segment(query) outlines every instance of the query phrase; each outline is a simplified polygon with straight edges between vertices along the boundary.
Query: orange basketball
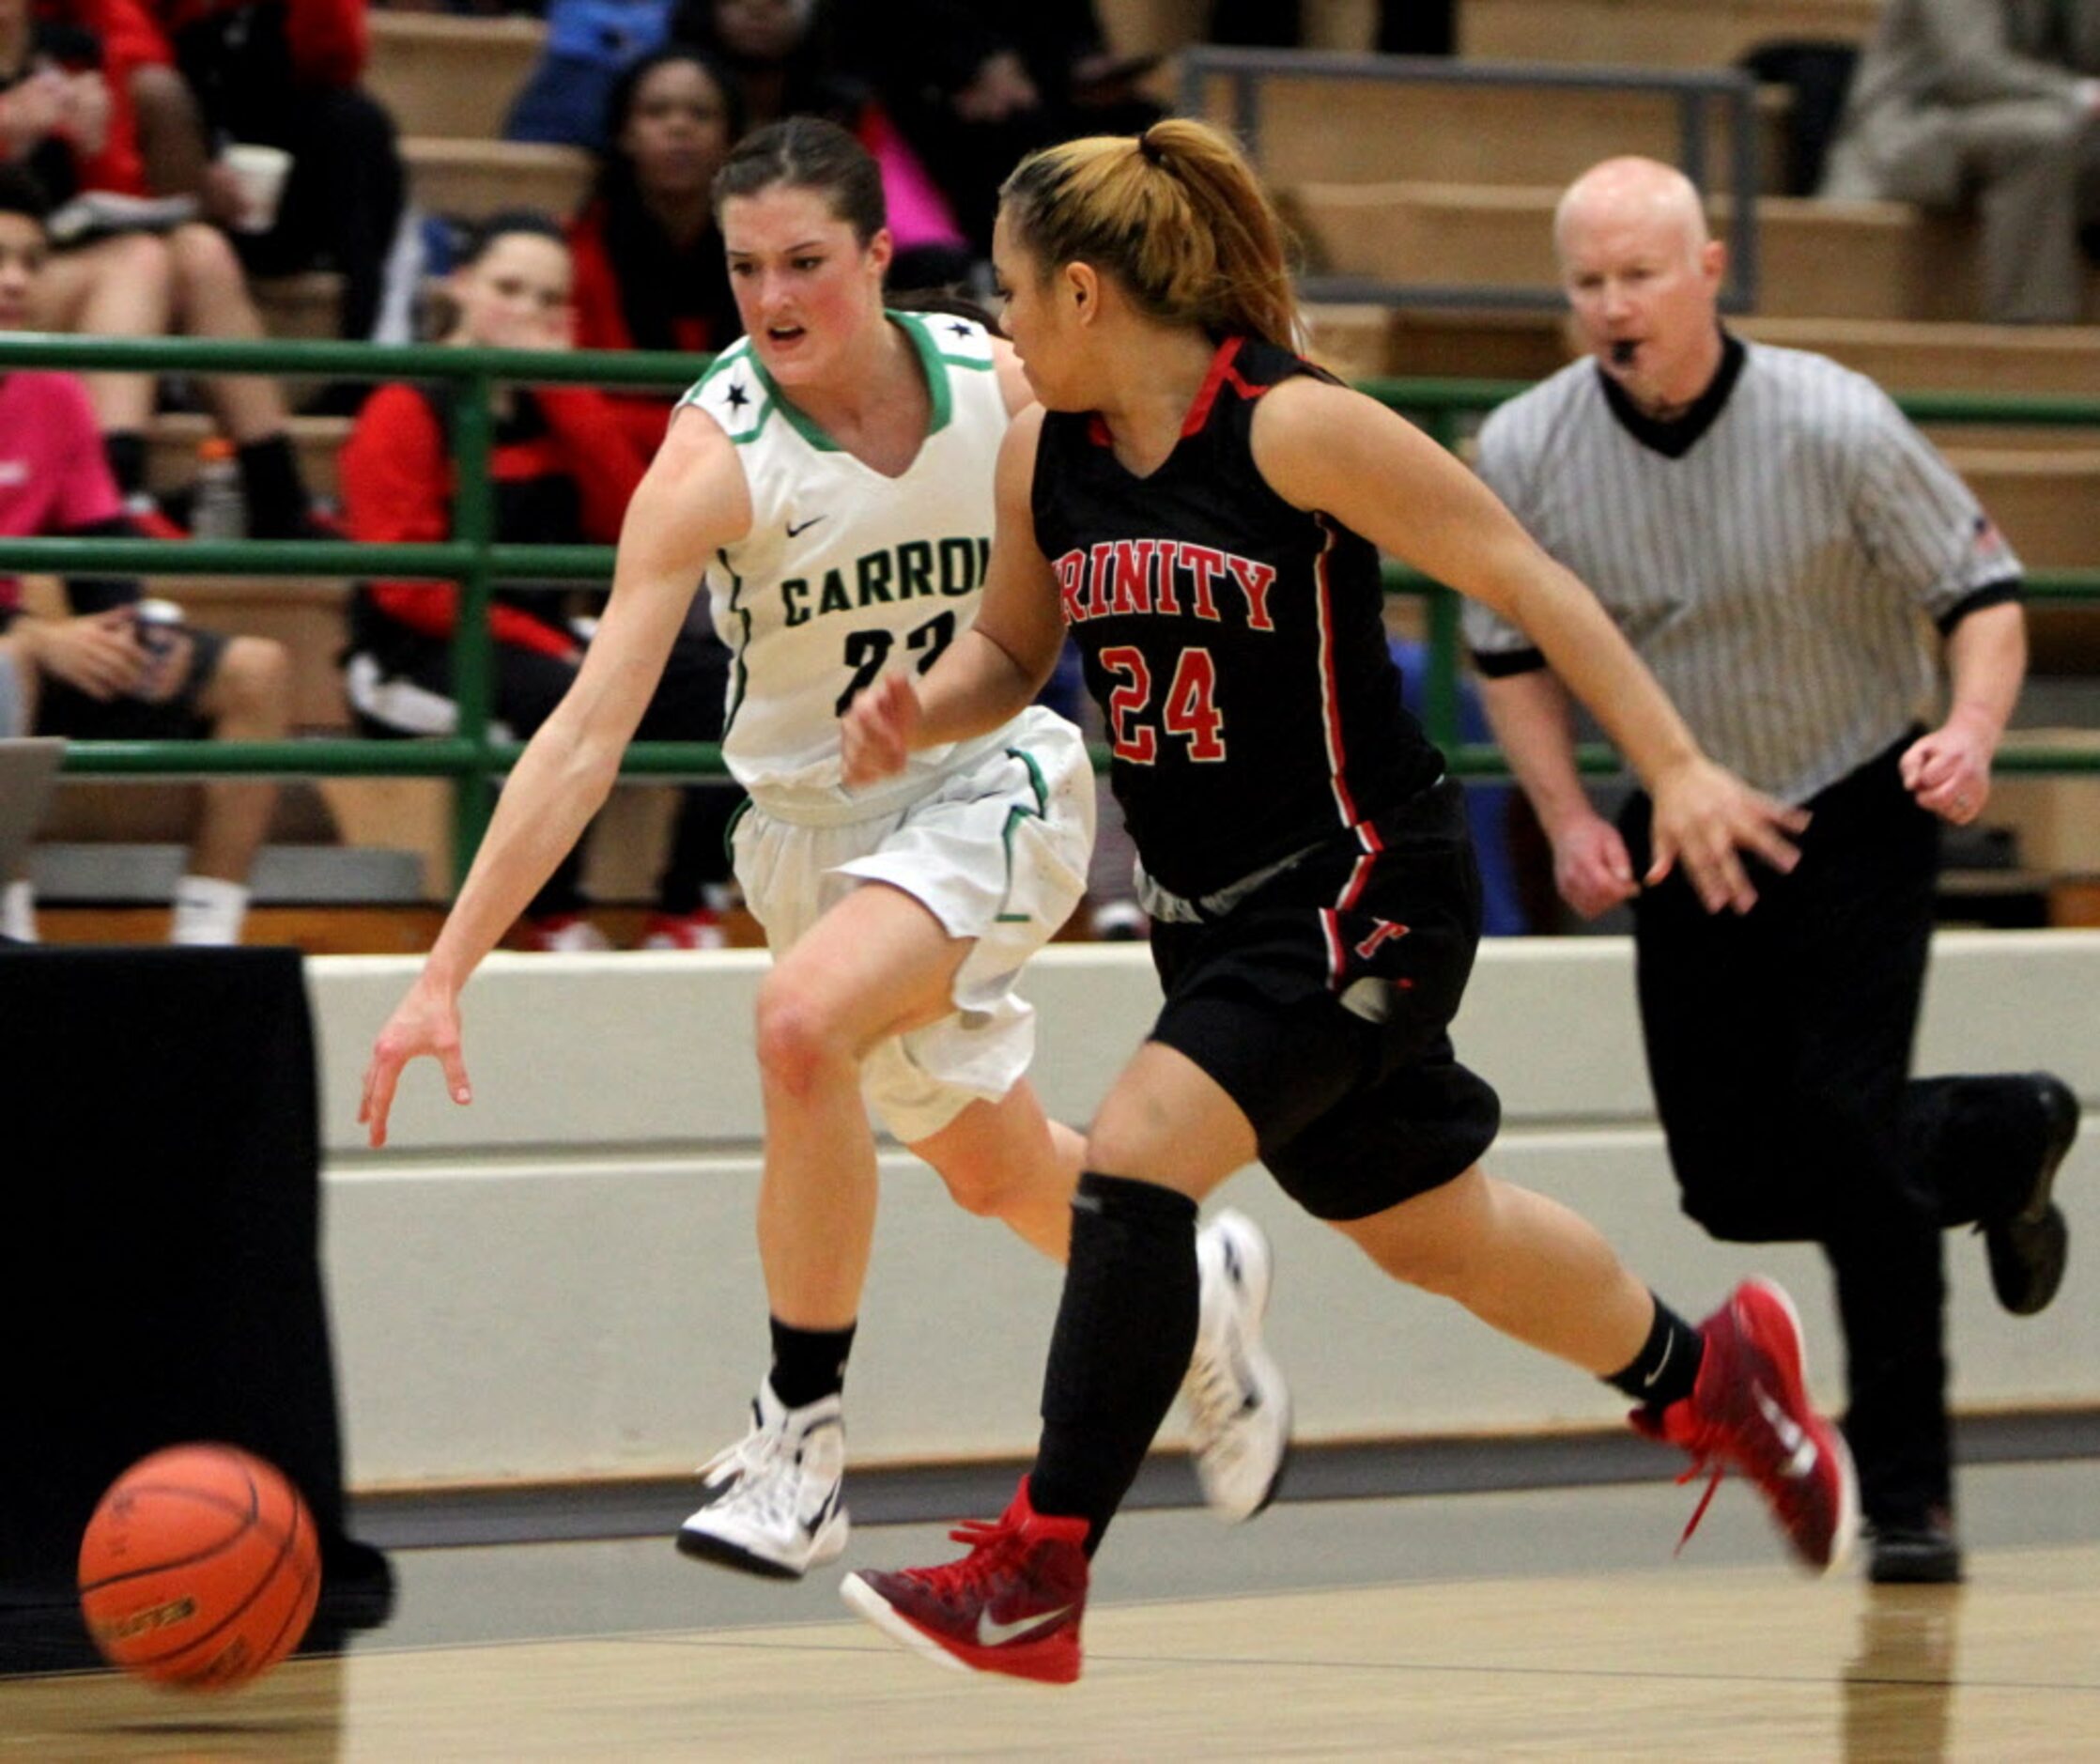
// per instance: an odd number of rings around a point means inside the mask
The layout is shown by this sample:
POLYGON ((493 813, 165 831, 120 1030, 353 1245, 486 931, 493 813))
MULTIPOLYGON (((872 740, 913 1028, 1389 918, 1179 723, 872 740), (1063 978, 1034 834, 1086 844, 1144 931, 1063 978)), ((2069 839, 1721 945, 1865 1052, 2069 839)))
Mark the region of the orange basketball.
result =
POLYGON ((82 1540, 78 1574, 84 1615, 97 1647, 112 1664, 157 1682, 188 1689, 219 1690, 241 1684, 272 1666, 297 1647, 312 1617, 320 1586, 318 1542, 311 1515, 295 1487, 270 1463, 228 1445, 193 1444, 161 1450, 136 1462, 111 1486, 95 1510, 82 1540))

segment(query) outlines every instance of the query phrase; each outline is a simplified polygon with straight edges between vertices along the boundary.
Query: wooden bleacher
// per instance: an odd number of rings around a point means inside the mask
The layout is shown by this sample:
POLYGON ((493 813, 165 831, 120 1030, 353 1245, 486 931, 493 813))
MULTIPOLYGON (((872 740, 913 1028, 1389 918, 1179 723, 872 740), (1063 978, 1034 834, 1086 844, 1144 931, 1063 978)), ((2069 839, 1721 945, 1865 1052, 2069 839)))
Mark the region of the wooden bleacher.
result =
MULTIPOLYGON (((1591 162, 1617 151, 1676 157, 1675 107, 1666 99, 1573 92, 1278 83, 1263 94, 1260 157, 1321 267, 1417 281, 1553 281, 1549 218, 1559 187, 1591 162)), ((2100 395, 2100 329, 2014 330, 1971 324, 1972 235, 1965 225, 1890 204, 1821 205, 1769 194, 1787 103, 1782 92, 1759 97, 1765 283, 1761 311, 1735 321, 1751 337, 1828 352, 1896 389, 2100 395)), ((427 210, 467 213, 523 205, 567 210, 588 181, 582 155, 500 141, 502 122, 545 40, 538 21, 373 10, 370 85, 396 116, 415 201, 427 210)), ((1726 66, 1753 45, 1783 38, 1859 42, 1871 30, 1881 0, 1462 0, 1460 51, 1470 58, 1671 68, 1726 66)), ((1334 305, 1313 313, 1316 348, 1346 373, 1534 379, 1567 359, 1562 322, 1554 313, 1455 312, 1334 305)), ((1936 430, 2030 563, 2042 566, 2100 565, 2100 435, 1936 430)), ((332 780, 297 792, 347 843, 403 845, 422 858, 425 896, 356 924, 332 912, 308 924, 258 911, 255 930, 329 949, 422 948, 447 882, 443 787, 415 780, 332 780)), ((170 580, 156 586, 187 601, 200 624, 275 634, 293 648, 301 725, 320 730, 346 726, 336 667, 343 584, 289 591, 270 583, 170 580)), ((595 880, 609 897, 646 894, 668 794, 654 787, 621 792, 595 880)), ((1187 39, 1196 0, 1101 0, 1101 17, 1119 49, 1173 48, 1187 39)), ((257 286, 272 335, 333 334, 336 278, 309 274, 257 286)), ((161 484, 185 477, 205 426, 198 417, 162 417, 154 427, 153 472, 161 484)), ((311 483, 330 488, 342 422, 300 418, 294 432, 311 483)), ((150 908, 119 908, 91 922, 96 934, 154 938, 162 923, 150 908)), ((2077 655, 2094 615, 2052 611, 2040 622, 2057 655, 2077 655)), ((1329 32, 1347 14, 1367 29, 1369 5, 1308 7, 1329 32)), ((1718 136, 1708 163, 1727 163, 1718 136)))

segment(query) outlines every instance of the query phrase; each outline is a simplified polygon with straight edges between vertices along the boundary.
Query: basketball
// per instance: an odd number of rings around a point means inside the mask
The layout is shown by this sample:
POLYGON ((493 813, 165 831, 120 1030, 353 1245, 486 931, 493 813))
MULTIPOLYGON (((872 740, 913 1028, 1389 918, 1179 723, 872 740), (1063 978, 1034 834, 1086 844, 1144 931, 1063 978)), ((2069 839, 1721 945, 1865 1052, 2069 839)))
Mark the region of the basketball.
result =
POLYGON ((221 1690, 242 1684, 271 1667, 298 1645, 313 1615, 320 1586, 318 1543, 312 1517, 296 1488, 275 1466, 245 1451, 220 1444, 190 1444, 154 1452, 129 1468, 103 1495, 87 1525, 79 1553, 78 1578, 85 1624, 102 1656, 114 1665, 152 1681, 184 1689, 221 1690))

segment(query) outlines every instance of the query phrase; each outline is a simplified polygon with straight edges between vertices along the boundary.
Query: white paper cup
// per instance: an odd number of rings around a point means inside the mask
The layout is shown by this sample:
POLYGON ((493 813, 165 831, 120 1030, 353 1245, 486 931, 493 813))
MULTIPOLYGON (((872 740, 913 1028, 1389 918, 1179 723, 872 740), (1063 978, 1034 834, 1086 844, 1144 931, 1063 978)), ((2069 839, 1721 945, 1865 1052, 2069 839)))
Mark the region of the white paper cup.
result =
POLYGON ((274 224, 282 193, 293 162, 292 155, 282 148, 270 145, 235 143, 223 149, 221 161, 236 178, 242 198, 242 209, 234 222, 235 230, 246 233, 267 233, 274 224))

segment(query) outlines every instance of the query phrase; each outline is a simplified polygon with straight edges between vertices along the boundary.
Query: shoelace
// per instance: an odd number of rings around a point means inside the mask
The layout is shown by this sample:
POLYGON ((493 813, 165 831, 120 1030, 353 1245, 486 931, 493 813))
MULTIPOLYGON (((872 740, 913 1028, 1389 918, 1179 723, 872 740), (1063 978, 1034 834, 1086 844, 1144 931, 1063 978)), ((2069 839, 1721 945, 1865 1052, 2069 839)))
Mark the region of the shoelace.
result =
POLYGON ((1000 1572, 1012 1559, 1021 1538, 1020 1528, 1004 1516, 996 1521, 964 1521, 950 1532, 950 1540, 970 1546, 970 1554, 958 1560, 931 1569, 911 1571, 935 1595, 947 1601, 970 1592, 1000 1572))
POLYGON ((733 1472, 734 1480, 743 1480, 763 1470, 780 1454, 783 1441, 780 1431, 753 1427, 743 1438, 718 1452, 700 1466, 698 1473, 704 1484, 733 1481, 732 1477, 717 1473, 733 1472))
POLYGON ((1708 1424, 1694 1440, 1680 1442, 1691 1455, 1691 1464, 1675 1479, 1679 1487, 1706 1475, 1708 1482, 1673 1553, 1680 1553, 1700 1524, 1734 1458, 1737 1470, 1753 1478, 1771 1497, 1791 1509, 1806 1498, 1803 1486, 1793 1483, 1778 1472, 1786 1453, 1782 1443, 1761 1417, 1755 1423, 1725 1430, 1708 1424))
POLYGON ((1183 1385, 1198 1450, 1210 1451, 1227 1432, 1228 1423, 1244 1406, 1248 1391, 1238 1371, 1236 1356, 1229 1350, 1229 1324, 1214 1343, 1206 1343, 1201 1336, 1183 1385))
POLYGON ((1680 1536, 1673 1555, 1680 1554, 1699 1525, 1727 1471, 1725 1462, 1716 1462, 1711 1453, 1695 1453, 1692 1463, 1674 1480, 1680 1487, 1705 1475, 1709 1475, 1706 1487, 1680 1536), (1709 1462, 1713 1466, 1708 1474, 1709 1462))

